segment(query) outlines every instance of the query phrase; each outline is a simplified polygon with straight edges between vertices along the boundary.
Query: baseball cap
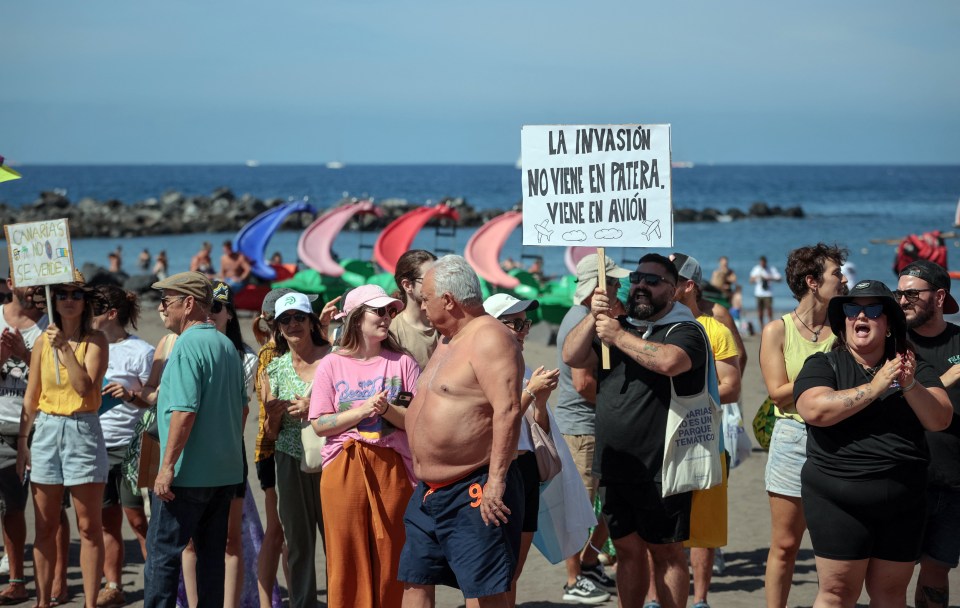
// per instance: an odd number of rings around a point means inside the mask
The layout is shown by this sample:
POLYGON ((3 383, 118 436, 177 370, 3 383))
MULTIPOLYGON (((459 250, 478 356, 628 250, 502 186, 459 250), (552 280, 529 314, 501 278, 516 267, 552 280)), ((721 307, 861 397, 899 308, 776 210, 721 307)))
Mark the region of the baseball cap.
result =
POLYGON ((538 300, 521 300, 509 294, 503 293, 491 295, 483 303, 484 310, 493 317, 498 318, 502 316, 530 310, 536 310, 539 306, 538 300))
POLYGON ((275 317, 279 317, 285 312, 292 310, 303 312, 311 315, 313 311, 308 297, 301 293, 293 291, 282 295, 276 301, 274 309, 275 317))
MULTIPOLYGON (((277 300, 284 295, 291 293, 298 293, 293 289, 285 287, 273 289, 267 293, 261 305, 261 313, 269 318, 274 315, 277 300)), ((314 294, 305 294, 309 302, 314 302, 318 299, 318 295, 314 294)))
POLYGON ((229 285, 222 281, 218 280, 213 280, 212 285, 213 300, 218 301, 229 306, 233 307, 234 305, 233 299, 234 295, 232 290, 229 285))
POLYGON ((674 265, 677 270, 679 277, 685 280, 691 280, 699 285, 702 280, 702 271, 699 262, 694 258, 682 253, 675 253, 673 261, 674 265))
POLYGON ((213 290, 211 282, 204 274, 196 271, 189 271, 172 275, 160 281, 153 283, 151 288, 161 290, 170 290, 195 297, 197 300, 208 304, 212 302, 213 296, 213 290))
POLYGON ((344 300, 343 310, 334 317, 336 319, 341 319, 345 317, 353 310, 359 306, 365 305, 371 308, 376 308, 389 306, 397 310, 397 312, 404 310, 404 304, 398 299, 389 296, 381 286, 369 284, 357 287, 348 292, 344 300))
MULTIPOLYGON (((577 264, 577 285, 574 296, 574 304, 578 305, 593 294, 598 285, 598 254, 587 254, 577 264)), ((605 273, 607 277, 619 279, 629 277, 630 271, 617 265, 610 256, 605 256, 605 273)))
POLYGON ((950 294, 951 284, 950 276, 942 266, 927 260, 918 260, 909 264, 900 271, 899 276, 910 276, 919 278, 925 281, 937 289, 944 289, 946 293, 943 309, 944 314, 953 314, 960 311, 960 307, 954 297, 950 294))

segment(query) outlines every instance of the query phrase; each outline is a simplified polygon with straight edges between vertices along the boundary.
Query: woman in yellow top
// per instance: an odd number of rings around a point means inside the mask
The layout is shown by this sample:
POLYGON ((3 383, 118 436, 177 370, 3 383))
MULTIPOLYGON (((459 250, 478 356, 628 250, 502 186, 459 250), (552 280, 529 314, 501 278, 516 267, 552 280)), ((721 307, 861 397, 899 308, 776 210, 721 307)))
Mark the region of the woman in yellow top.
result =
POLYGON ((36 520, 34 551, 38 608, 50 606, 57 533, 64 488, 69 487, 73 498, 81 543, 81 566, 86 607, 95 608, 104 562, 104 552, 101 513, 104 487, 108 476, 108 464, 105 443, 98 416, 101 400, 101 388, 108 362, 108 342, 103 334, 90 328, 93 314, 92 292, 85 287, 82 275, 75 271, 76 282, 52 286, 53 304, 50 324, 33 349, 18 441, 17 473, 25 480, 29 468, 36 520), (28 436, 36 420, 32 443, 28 445, 28 436))
POLYGON ((846 279, 840 269, 847 254, 846 250, 820 243, 796 249, 789 254, 786 269, 787 282, 798 304, 793 311, 767 324, 763 329, 760 353, 761 369, 768 392, 777 406, 777 419, 771 439, 765 477, 771 512, 771 539, 765 575, 765 595, 767 608, 782 608, 786 605, 792 581, 795 562, 806 526, 801 500, 800 473, 806 458, 806 424, 797 413, 793 400, 793 383, 808 356, 815 353, 829 351, 836 339, 827 320, 827 311, 830 298, 847 293, 846 279))

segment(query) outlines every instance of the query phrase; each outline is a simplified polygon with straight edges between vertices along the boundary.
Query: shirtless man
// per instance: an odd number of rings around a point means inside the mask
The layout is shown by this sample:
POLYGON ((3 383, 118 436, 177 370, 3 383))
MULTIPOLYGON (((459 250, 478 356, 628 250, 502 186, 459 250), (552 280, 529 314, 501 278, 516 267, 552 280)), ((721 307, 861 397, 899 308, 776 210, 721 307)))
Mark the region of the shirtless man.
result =
POLYGON ((215 274, 212 264, 211 254, 212 248, 211 243, 204 241, 199 252, 192 257, 190 267, 190 271, 197 271, 205 274, 212 279, 215 274))
POLYGON ((250 264, 242 253, 233 250, 232 246, 232 242, 228 240, 223 242, 222 248, 223 252, 220 261, 221 270, 219 277, 235 291, 242 287, 251 273, 251 268, 250 264))
POLYGON ((506 326, 484 312, 480 287, 476 275, 463 257, 450 255, 439 259, 425 274, 421 290, 422 308, 443 337, 419 380, 417 393, 406 416, 406 428, 418 483, 405 515, 406 537, 397 578, 405 583, 404 608, 432 608, 435 604, 435 584, 459 587, 468 599, 476 598, 480 606, 508 606, 507 596, 518 558, 523 514, 522 480, 513 460, 516 454, 520 419, 520 399, 524 366, 519 343, 506 326))

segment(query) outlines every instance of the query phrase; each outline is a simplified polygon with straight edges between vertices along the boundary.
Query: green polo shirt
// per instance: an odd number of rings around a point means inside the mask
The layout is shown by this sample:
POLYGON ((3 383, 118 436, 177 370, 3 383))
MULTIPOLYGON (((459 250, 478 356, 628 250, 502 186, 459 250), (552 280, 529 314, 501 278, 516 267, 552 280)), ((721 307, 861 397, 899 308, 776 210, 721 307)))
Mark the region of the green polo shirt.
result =
POLYGON ((233 344, 211 324, 205 323, 189 327, 177 340, 164 369, 159 389, 158 404, 158 420, 161 448, 161 463, 166 449, 172 412, 177 411, 197 414, 187 442, 176 464, 173 486, 192 487, 213 487, 237 484, 243 482, 242 425, 242 412, 247 400, 244 383, 241 359, 233 344))

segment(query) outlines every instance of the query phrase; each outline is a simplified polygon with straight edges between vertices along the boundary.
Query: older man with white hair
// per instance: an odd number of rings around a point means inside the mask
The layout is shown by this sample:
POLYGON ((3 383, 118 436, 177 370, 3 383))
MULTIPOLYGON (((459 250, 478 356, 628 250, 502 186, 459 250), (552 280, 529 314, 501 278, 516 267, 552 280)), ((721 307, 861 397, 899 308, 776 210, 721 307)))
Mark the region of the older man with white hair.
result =
POLYGON ((413 457, 415 474, 419 481, 405 514, 406 540, 397 577, 405 583, 404 608, 431 608, 435 602, 435 584, 459 587, 466 598, 477 598, 481 606, 508 606, 508 595, 519 555, 524 502, 521 477, 514 460, 518 444, 521 393, 524 364, 519 343, 509 328, 485 312, 478 277, 463 257, 448 255, 435 262, 424 275, 421 291, 422 309, 443 337, 419 378, 418 390, 406 416, 406 428, 413 457))

